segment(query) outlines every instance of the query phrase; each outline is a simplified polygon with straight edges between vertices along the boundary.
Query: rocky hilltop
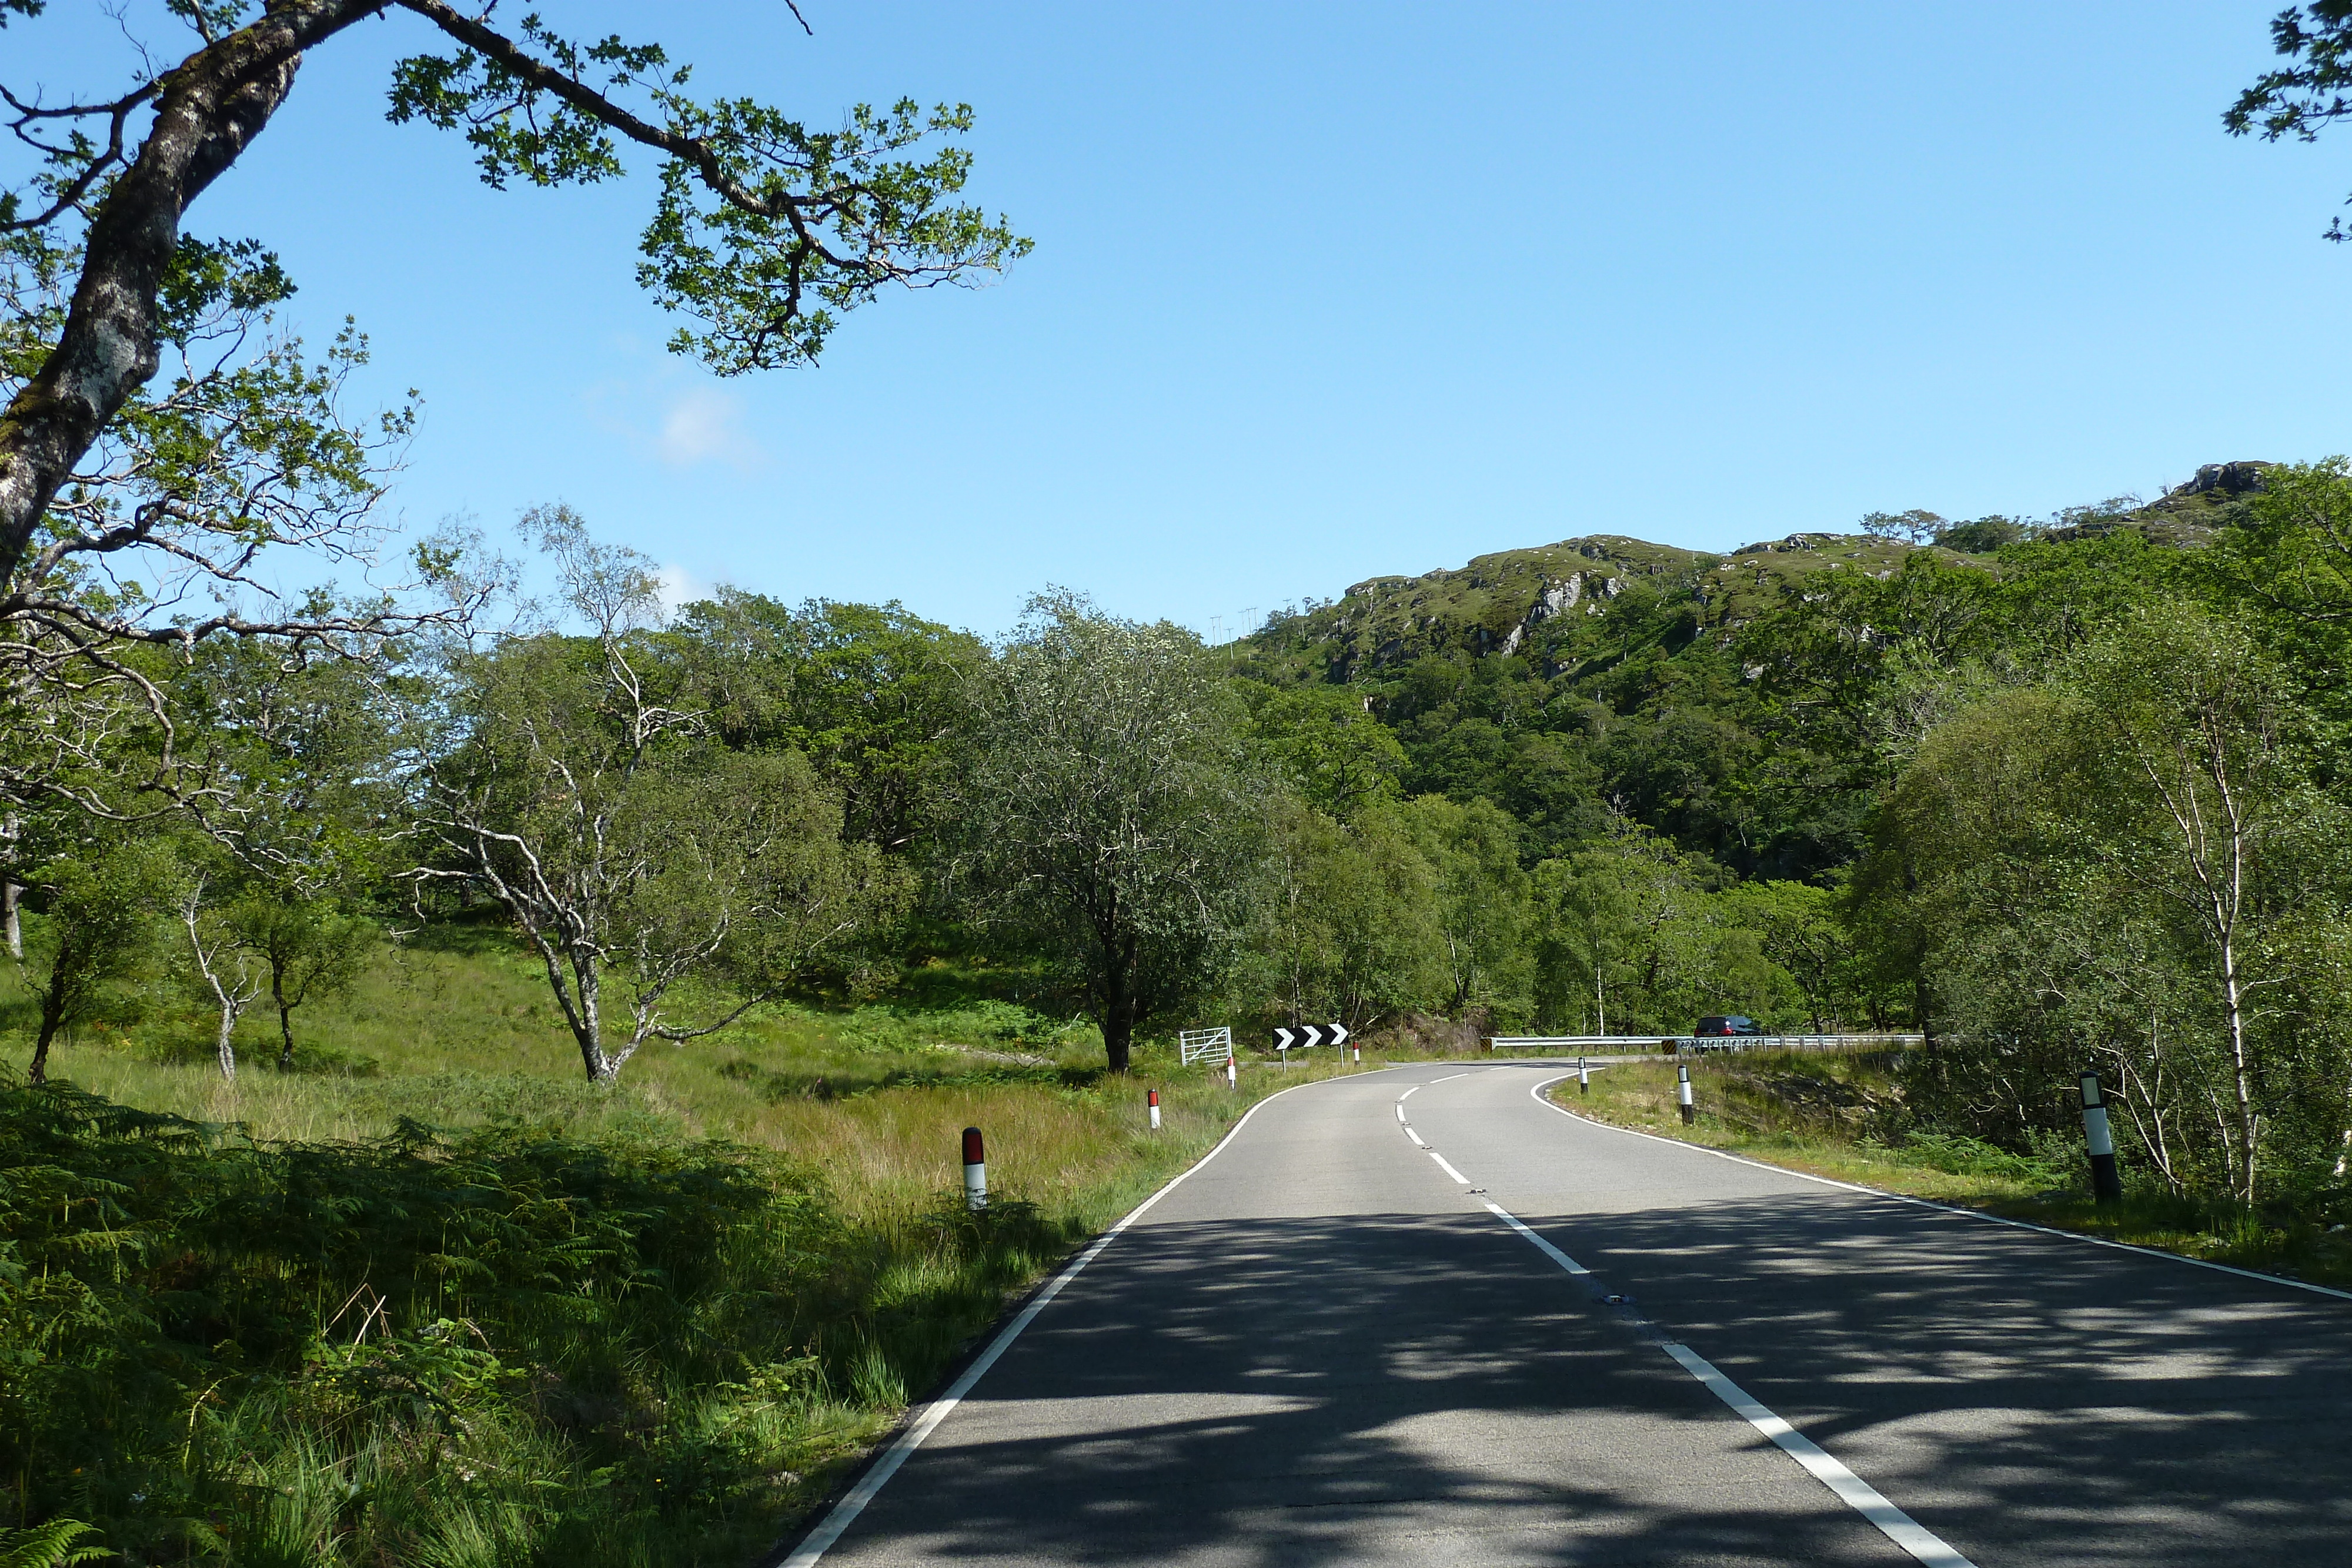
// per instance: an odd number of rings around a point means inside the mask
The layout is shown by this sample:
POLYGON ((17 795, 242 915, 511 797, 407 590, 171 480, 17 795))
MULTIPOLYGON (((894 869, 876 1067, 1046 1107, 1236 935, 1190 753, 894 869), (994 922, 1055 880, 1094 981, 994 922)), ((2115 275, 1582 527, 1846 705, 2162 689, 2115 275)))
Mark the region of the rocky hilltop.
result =
POLYGON ((1858 571, 1886 577, 1921 549, 1979 570, 2000 570, 1984 542, 2031 536, 2060 541, 2135 528, 2162 546, 2195 549, 2232 520, 2274 464, 2249 460, 2206 465, 2189 480, 2150 504, 2129 497, 2067 510, 2045 523, 2030 525, 1996 517, 1948 526, 1935 537, 1978 546, 1973 550, 1867 534, 1804 531, 1745 545, 1727 555, 1690 550, 1619 535, 1592 535, 1477 557, 1462 568, 1365 580, 1334 601, 1274 619, 1236 649, 1250 664, 1342 681, 1378 677, 1427 654, 1458 649, 1468 655, 1523 656, 1549 674, 1575 617, 1594 618, 1626 592, 1685 600, 1696 628, 1734 622, 1780 599, 1782 587, 1817 572, 1858 571))
MULTIPOLYGON (((1706 622, 1718 622, 1778 594, 1779 583, 1819 571, 1850 570, 1885 575, 1918 547, 1867 536, 1808 533, 1748 546, 1726 557, 1621 536, 1597 535, 1478 557, 1461 569, 1433 570, 1416 577, 1378 577, 1354 585, 1337 601, 1275 620, 1248 640, 1255 653, 1287 662, 1309 653, 1322 664, 1324 679, 1350 680, 1402 666, 1426 654, 1457 649, 1470 654, 1521 655, 1551 672, 1552 652, 1577 618, 1595 618, 1625 593, 1687 600, 1706 622)), ((1985 559, 1944 550, 1955 559, 1985 559)))

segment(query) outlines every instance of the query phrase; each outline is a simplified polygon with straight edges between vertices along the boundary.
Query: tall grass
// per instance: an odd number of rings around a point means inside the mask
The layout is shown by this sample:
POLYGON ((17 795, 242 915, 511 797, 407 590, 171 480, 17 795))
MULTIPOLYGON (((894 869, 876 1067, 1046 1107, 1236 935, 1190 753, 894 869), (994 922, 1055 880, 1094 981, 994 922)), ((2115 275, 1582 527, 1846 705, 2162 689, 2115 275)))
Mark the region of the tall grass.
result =
POLYGON ((448 941, 393 955, 349 998, 300 1015, 301 1072, 250 1067, 228 1083, 201 1056, 201 1009, 125 1005, 60 1049, 47 1092, 0 1079, 0 1336, 18 1353, 0 1361, 0 1528, 69 1517, 95 1523, 107 1548, 149 1562, 651 1564, 746 1561, 823 1496, 834 1475, 936 1380, 1012 1295, 1206 1148, 1260 1094, 1344 1069, 1333 1057, 1286 1071, 1249 1064, 1240 1094, 1149 1048, 1128 1080, 1105 1077, 1092 1038, 1001 998, 936 986, 929 1008, 781 1009, 719 1040, 641 1054, 617 1086, 587 1084, 528 967, 495 944, 448 941), (993 1206, 975 1217, 960 1202, 960 1130, 987 1133, 993 1206), (1164 1128, 1148 1130, 1144 1093, 1161 1090, 1164 1128))

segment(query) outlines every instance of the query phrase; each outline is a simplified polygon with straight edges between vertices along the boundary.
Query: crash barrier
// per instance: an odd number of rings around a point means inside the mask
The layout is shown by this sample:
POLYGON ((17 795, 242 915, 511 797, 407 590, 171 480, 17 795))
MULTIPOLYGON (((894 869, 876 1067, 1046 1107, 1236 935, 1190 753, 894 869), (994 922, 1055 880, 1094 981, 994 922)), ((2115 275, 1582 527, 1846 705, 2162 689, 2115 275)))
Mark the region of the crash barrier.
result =
POLYGON ((1486 1039, 1487 1050, 1517 1051, 1565 1049, 1620 1054, 1704 1054, 1725 1051, 1895 1050, 1923 1044, 1926 1037, 1918 1032, 1835 1035, 1765 1035, 1685 1037, 1632 1036, 1531 1037, 1496 1036, 1486 1039))

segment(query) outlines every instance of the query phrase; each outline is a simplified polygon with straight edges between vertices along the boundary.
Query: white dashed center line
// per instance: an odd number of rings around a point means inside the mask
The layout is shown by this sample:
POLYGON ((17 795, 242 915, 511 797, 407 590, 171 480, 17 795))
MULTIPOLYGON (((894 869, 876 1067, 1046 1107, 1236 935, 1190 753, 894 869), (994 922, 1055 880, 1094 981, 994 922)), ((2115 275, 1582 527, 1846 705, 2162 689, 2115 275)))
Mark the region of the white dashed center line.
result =
MULTIPOLYGON (((1930 1568, 1977 1568, 1968 1558, 1916 1521, 1843 1464, 1740 1388, 1704 1358, 1679 1343, 1663 1341, 1661 1348, 1735 1413, 1778 1447, 1917 1562, 1930 1568)), ((1571 1275, 1588 1275, 1590 1271, 1499 1206, 1488 1200, 1485 1207, 1571 1275)))

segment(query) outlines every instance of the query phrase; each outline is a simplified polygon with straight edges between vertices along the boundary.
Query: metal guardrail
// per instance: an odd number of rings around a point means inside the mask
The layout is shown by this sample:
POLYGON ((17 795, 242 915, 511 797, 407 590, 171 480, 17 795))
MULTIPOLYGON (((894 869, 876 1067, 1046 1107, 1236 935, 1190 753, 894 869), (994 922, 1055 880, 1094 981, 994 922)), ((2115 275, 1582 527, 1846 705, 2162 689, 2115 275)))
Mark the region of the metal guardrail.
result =
POLYGON ((1624 1054, 1700 1054, 1761 1050, 1824 1051, 1867 1049, 1898 1049, 1924 1043, 1926 1037, 1918 1033, 1884 1033, 1855 1035, 1803 1035, 1683 1036, 1487 1037, 1488 1051, 1507 1048, 1565 1048, 1624 1054))

